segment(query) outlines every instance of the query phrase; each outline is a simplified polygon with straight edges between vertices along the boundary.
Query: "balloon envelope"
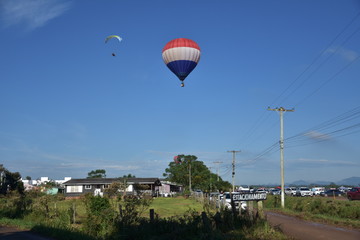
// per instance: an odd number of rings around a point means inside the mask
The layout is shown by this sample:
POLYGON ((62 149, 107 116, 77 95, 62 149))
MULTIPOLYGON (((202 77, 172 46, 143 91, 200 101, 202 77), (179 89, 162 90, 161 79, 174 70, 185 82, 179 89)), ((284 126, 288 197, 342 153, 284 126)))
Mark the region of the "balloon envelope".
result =
POLYGON ((190 74, 197 65, 200 59, 200 48, 197 43, 192 40, 184 38, 179 38, 171 41, 166 44, 162 51, 162 56, 165 63, 170 70, 182 81, 190 74))

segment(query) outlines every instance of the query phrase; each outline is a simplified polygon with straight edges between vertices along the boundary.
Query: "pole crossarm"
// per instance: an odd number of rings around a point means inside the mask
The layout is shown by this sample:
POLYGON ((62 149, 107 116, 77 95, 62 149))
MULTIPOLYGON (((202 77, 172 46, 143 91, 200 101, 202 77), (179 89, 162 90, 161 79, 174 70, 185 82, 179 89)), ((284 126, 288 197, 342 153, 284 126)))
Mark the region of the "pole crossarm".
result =
POLYGON ((293 112, 296 110, 294 108, 290 109, 286 109, 282 107, 273 109, 269 107, 268 106, 268 110, 273 111, 289 112, 293 112))

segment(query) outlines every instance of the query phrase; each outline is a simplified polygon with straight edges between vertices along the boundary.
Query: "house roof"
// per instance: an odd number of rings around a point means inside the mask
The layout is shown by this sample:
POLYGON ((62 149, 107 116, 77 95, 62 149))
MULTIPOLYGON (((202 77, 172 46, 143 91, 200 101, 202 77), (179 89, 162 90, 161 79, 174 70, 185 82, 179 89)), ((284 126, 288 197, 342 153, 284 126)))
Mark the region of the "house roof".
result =
POLYGON ((126 181, 129 184, 150 184, 161 185, 160 180, 157 178, 85 178, 83 179, 72 179, 63 183, 65 185, 86 185, 105 184, 110 184, 114 182, 122 182, 126 181))

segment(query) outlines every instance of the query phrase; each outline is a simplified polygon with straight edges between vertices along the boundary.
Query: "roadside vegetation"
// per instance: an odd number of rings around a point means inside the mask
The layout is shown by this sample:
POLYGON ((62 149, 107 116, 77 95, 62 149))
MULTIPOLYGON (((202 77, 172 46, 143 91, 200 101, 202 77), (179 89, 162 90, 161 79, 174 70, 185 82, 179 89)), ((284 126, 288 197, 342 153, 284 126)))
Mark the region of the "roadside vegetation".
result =
POLYGON ((256 217, 251 219, 248 215, 244 214, 240 216, 229 211, 216 212, 210 209, 208 205, 198 202, 194 199, 182 196, 171 198, 141 198, 118 196, 114 198, 101 197, 90 195, 86 195, 80 199, 66 200, 60 195, 47 195, 38 191, 21 195, 14 192, 0 198, 0 225, 9 225, 31 230, 56 239, 64 239, 68 240, 79 239, 169 239, 287 239, 285 236, 271 228, 265 220, 256 217), (150 218, 149 209, 154 209, 154 215, 150 218))
POLYGON ((350 227, 360 229, 360 201, 349 201, 343 197, 335 197, 337 198, 329 197, 302 197, 286 196, 285 201, 285 209, 281 209, 281 203, 280 196, 272 196, 271 194, 265 202, 265 208, 269 210, 273 210, 296 216, 306 220, 308 220, 341 226, 346 227, 350 227))

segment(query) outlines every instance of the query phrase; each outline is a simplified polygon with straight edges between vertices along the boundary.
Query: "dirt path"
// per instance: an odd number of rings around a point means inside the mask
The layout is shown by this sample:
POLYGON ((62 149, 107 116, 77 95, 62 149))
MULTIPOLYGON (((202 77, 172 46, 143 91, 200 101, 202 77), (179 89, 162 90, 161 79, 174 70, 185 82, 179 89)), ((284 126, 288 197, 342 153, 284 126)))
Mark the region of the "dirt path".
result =
POLYGON ((50 238, 43 237, 32 232, 28 230, 21 230, 11 227, 0 226, 0 239, 3 240, 47 240, 53 240, 50 238))
POLYGON ((324 240, 322 239, 331 240, 360 240, 360 230, 351 230, 313 222, 307 221, 302 220, 295 217, 284 215, 278 213, 267 211, 266 213, 267 219, 271 226, 278 228, 286 235, 298 240, 324 240))

